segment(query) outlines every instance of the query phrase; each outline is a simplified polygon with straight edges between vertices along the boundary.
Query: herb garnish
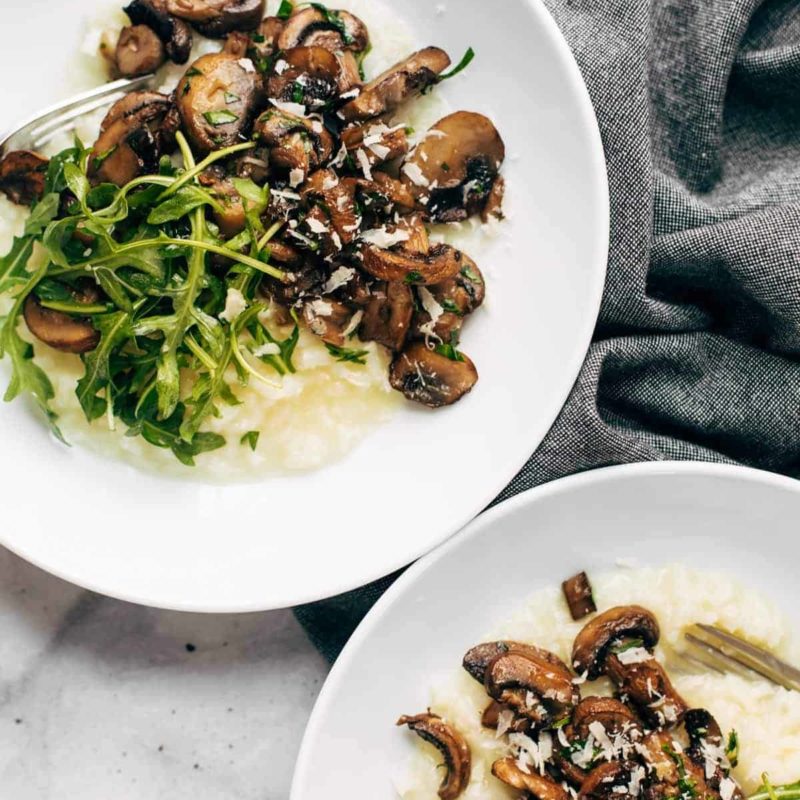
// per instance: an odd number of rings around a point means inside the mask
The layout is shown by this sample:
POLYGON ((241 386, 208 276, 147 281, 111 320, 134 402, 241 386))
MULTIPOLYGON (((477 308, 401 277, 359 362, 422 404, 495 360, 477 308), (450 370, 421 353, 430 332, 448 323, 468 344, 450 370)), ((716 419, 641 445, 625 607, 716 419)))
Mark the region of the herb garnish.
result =
POLYGON ((451 71, 439 75, 437 83, 440 83, 457 75, 468 67, 475 57, 475 52, 472 47, 469 47, 458 64, 451 71))
POLYGON ((240 445, 246 445, 250 446, 251 450, 254 451, 256 450, 258 442, 260 435, 260 431, 249 431, 242 436, 240 440, 240 445))
POLYGON ((408 285, 416 284, 421 282, 425 279, 423 275, 417 271, 412 270, 407 273, 404 279, 404 283, 408 285))
POLYGON ((693 800, 697 797, 696 786, 695 782, 689 779, 684 760, 682 755, 678 753, 668 744, 663 744, 662 749, 676 765, 679 777, 677 784, 680 800, 693 800))
POLYGON ((762 785, 754 794, 750 796, 749 800, 800 800, 800 781, 790 784, 778 786, 772 785, 767 774, 765 772, 762 776, 762 785))
POLYGON ((294 5, 292 0, 282 0, 282 1, 276 15, 280 19, 285 20, 289 18, 292 14, 294 10, 294 5))
POLYGON ((347 362, 362 365, 366 365, 366 358, 369 354, 369 350, 346 348, 328 343, 324 343, 329 352, 338 362, 347 362))
POLYGON ((203 116, 210 125, 219 126, 231 123, 237 121, 240 117, 238 115, 226 109, 203 112, 203 116))
POLYGON ((725 753, 732 768, 736 768, 738 765, 740 746, 739 739, 737 731, 734 729, 729 733, 725 749, 725 753))

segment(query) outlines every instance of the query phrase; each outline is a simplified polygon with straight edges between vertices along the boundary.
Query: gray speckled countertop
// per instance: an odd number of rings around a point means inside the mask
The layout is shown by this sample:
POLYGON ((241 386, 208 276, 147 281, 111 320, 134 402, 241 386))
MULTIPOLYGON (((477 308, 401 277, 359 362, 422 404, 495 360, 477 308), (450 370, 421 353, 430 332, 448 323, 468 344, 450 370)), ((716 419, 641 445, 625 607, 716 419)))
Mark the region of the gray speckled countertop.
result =
POLYGON ((161 800, 285 800, 304 726, 328 668, 323 659, 314 651, 289 611, 241 615, 206 616, 153 610, 98 596, 52 577, 0 549, 0 798, 12 800, 161 800))

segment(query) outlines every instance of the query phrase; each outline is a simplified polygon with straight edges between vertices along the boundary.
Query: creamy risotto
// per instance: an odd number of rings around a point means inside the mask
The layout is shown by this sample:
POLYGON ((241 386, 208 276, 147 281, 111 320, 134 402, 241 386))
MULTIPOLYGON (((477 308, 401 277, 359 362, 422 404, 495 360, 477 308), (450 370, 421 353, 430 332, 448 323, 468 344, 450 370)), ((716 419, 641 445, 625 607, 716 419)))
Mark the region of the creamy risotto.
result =
MULTIPOLYGON (((201 456, 191 476, 214 479, 244 479, 263 472, 291 472, 317 468, 341 458, 377 426, 389 420, 403 400, 389 385, 386 375, 390 358, 383 347, 371 342, 358 345, 367 351, 366 366, 333 360, 321 340, 303 328, 295 355, 296 374, 275 378, 270 385, 253 381, 247 388, 236 388, 241 405, 220 407, 221 416, 206 423, 202 429, 222 434, 228 442, 224 448, 201 456), (261 434, 255 451, 239 442, 246 433, 258 430, 261 434)), ((52 380, 56 396, 53 403, 63 435, 71 443, 122 457, 139 466, 156 467, 181 476, 188 473, 168 451, 155 448, 139 437, 126 437, 124 424, 103 418, 88 424, 73 391, 83 369, 77 356, 60 353, 37 342, 25 332, 23 336, 33 343, 36 361, 52 380)), ((367 77, 375 76, 413 51, 416 39, 402 18, 380 0, 344 0, 335 4, 360 16, 370 31, 373 47, 365 63, 367 77)), ((122 26, 128 23, 118 0, 109 0, 88 28, 85 40, 63 91, 74 92, 106 81, 105 68, 97 50, 103 42, 113 45, 122 26)), ((431 241, 449 243, 480 259, 487 240, 496 235, 496 227, 473 220, 433 228, 431 241)), ((450 109, 438 93, 431 93, 402 110, 395 120, 423 132, 450 109)), ((13 237, 21 231, 28 212, 0 195, 0 252, 7 252, 13 237)), ((171 92, 187 67, 167 64, 159 74, 159 91, 171 92)), ((77 132, 84 142, 95 141, 103 111, 83 121, 77 132)), ((197 36, 189 63, 206 52, 219 51, 220 43, 197 36)), ((70 145, 68 139, 52 142, 48 156, 70 145)), ((276 335, 285 336, 289 330, 275 326, 276 335)), ((275 13, 277 2, 269 2, 269 13, 275 13)))
MULTIPOLYGON (((732 773, 748 796, 761 784, 761 774, 767 772, 773 784, 791 783, 800 779, 800 693, 784 690, 762 680, 703 670, 685 658, 685 630, 696 622, 717 625, 743 636, 792 663, 800 663, 800 648, 790 625, 769 600, 726 574, 673 565, 661 569, 629 568, 591 577, 598 610, 635 603, 653 611, 661 627, 661 639, 654 655, 665 667, 678 691, 691 706, 709 710, 725 733, 736 729, 740 743, 739 765, 732 773)), ((496 800, 519 797, 519 792, 504 785, 491 774, 492 762, 509 754, 507 745, 494 732, 480 726, 481 714, 489 701, 484 689, 463 670, 456 668, 451 676, 432 687, 429 708, 459 729, 472 748, 472 779, 462 797, 466 800, 496 800)), ((486 634, 482 641, 506 639, 527 643, 549 650, 568 662, 576 635, 586 623, 572 621, 559 587, 534 593, 516 615, 486 634)), ((420 744, 410 769, 396 777, 397 794, 406 800, 427 800, 436 797, 442 775, 440 754, 429 745, 420 744)), ((604 678, 581 686, 583 697, 611 694, 611 683, 604 678)))

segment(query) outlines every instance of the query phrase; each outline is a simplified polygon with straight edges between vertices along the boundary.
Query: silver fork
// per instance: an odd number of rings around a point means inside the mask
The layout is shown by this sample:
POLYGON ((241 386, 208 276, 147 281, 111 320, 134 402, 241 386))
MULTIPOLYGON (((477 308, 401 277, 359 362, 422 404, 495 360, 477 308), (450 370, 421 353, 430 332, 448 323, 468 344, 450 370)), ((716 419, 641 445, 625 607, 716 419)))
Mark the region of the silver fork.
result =
POLYGON ((57 134, 73 131, 79 119, 89 113, 115 102, 134 90, 146 87, 153 79, 154 75, 150 74, 132 79, 123 79, 108 83, 43 110, 0 138, 0 157, 10 150, 28 149, 37 150, 42 148, 57 134))
POLYGON ((686 632, 685 637, 691 648, 687 656, 718 672, 736 672, 740 674, 755 673, 789 690, 800 691, 800 670, 778 658, 773 654, 746 641, 720 628, 703 624, 696 624, 686 632))

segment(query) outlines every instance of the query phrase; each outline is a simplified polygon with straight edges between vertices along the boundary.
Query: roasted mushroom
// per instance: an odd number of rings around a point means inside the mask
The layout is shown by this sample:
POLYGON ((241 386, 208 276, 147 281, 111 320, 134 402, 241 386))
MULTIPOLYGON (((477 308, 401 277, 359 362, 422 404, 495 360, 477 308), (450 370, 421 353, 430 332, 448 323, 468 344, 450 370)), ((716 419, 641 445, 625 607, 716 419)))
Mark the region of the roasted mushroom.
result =
POLYGON ((319 298, 303 304, 303 316, 311 331, 321 338, 324 342, 336 346, 344 346, 346 339, 346 331, 353 315, 352 310, 343 303, 327 298, 319 298))
POLYGON ((634 712, 622 702, 613 698, 592 696, 583 699, 575 708, 571 723, 574 734, 580 739, 586 739, 598 723, 602 725, 604 733, 610 737, 622 736, 631 742, 639 740, 642 735, 641 725, 634 712))
POLYGON ((193 145, 203 153, 237 144, 248 131, 259 101, 259 80, 252 62, 226 53, 217 53, 203 56, 196 60, 181 80, 176 91, 178 108, 186 131, 193 145))
POLYGON ((581 572, 562 583, 562 589, 573 620, 578 621, 597 611, 590 582, 585 572, 581 572))
POLYGON ((190 23, 203 35, 212 38, 221 38, 232 31, 248 31, 258 27, 263 18, 266 4, 265 0, 166 0, 166 6, 169 13, 190 23))
POLYGON ((267 91, 270 98, 301 104, 312 109, 319 109, 331 102, 337 96, 341 73, 341 66, 335 55, 322 47, 298 47, 283 52, 273 68, 273 73, 267 83, 267 91))
POLYGON ((497 701, 509 706, 519 715, 523 716, 538 724, 547 724, 561 719, 568 715, 579 700, 579 693, 572 681, 572 677, 568 670, 550 660, 534 655, 512 651, 496 656, 485 669, 484 683, 487 693, 497 701))
POLYGON ((587 673, 589 679, 593 680, 603 674, 605 658, 613 645, 624 639, 641 639, 645 647, 652 648, 659 642, 660 632, 657 620, 651 612, 639 606, 613 607, 599 615, 586 624, 575 639, 572 656, 573 666, 578 673, 587 673))
POLYGON ((190 56, 193 41, 191 31, 186 23, 172 15, 167 9, 166 0, 134 0, 123 9, 134 25, 146 25, 154 31, 163 43, 168 57, 177 64, 184 64, 190 56))
MULTIPOLYGON (((76 354, 86 353, 94 349, 100 340, 100 334, 87 318, 72 315, 44 307, 35 295, 31 293, 26 300, 23 309, 24 318, 31 333, 42 342, 59 351, 76 354)), ((99 294, 95 288, 88 284, 72 293, 76 302, 87 305, 98 302, 99 294)))
POLYGON ((278 40, 278 48, 285 51, 298 46, 319 46, 333 51, 344 49, 359 53, 365 51, 369 45, 369 36, 367 28, 359 18, 347 11, 330 9, 325 11, 312 6, 298 9, 287 20, 278 40))
POLYGON ((431 128, 427 135, 406 160, 401 170, 403 179, 433 222, 458 222, 476 213, 482 212, 492 196, 493 211, 497 213, 497 194, 492 191, 505 157, 504 143, 491 120, 481 114, 459 111, 444 118, 431 128))
POLYGON ((153 72, 159 68, 166 60, 166 53, 164 45, 156 33, 149 27, 145 25, 136 25, 123 28, 119 37, 115 53, 115 60, 119 73, 126 77, 134 77, 153 72))
POLYGON ((429 712, 413 716, 401 716, 397 723, 398 726, 407 726, 424 740, 436 747, 444 756, 447 773, 437 793, 442 800, 455 800, 466 788, 469 783, 471 772, 471 754, 469 746, 463 736, 451 725, 438 716, 429 712))
POLYGON ((393 388, 403 393, 407 399, 435 408, 453 404, 470 391, 478 380, 478 373, 472 361, 464 353, 459 353, 457 360, 430 349, 422 342, 414 342, 406 347, 393 361, 390 370, 390 382, 393 388))
POLYGON ((610 800, 621 794, 619 787, 625 787, 625 793, 634 796, 638 795, 638 791, 629 791, 633 784, 641 784, 646 775, 645 768, 632 761, 612 761, 597 766, 587 775, 580 788, 578 796, 579 800, 610 800))
POLYGON ((229 238, 235 236, 246 228, 246 213, 242 199, 230 179, 225 173, 224 169, 218 165, 213 165, 198 176, 198 180, 200 184, 210 189, 221 206, 221 209, 214 208, 214 218, 223 236, 229 238))
POLYGON ((462 662, 463 667, 478 683, 485 684, 486 669, 495 658, 512 652, 550 663, 564 672, 568 672, 567 666, 554 654, 541 648, 531 645, 510 640, 500 640, 492 642, 482 643, 470 649, 464 656, 462 662))
POLYGON ((289 173, 290 186, 296 187, 303 183, 308 175, 329 159, 332 153, 333 143, 330 133, 319 122, 316 126, 313 120, 295 115, 276 107, 264 112, 258 119, 255 126, 255 133, 258 139, 270 148, 270 163, 282 171, 289 173))
POLYGON ((500 730, 502 718, 506 717, 503 723, 503 727, 506 731, 517 732, 527 732, 530 728, 530 721, 523 717, 517 716, 512 708, 496 701, 491 701, 484 710, 481 716, 481 722, 482 726, 491 729, 500 730))
POLYGON ((36 152, 26 150, 10 151, 0 162, 0 191, 6 194, 12 202, 22 205, 30 205, 36 200, 41 199, 44 192, 49 160, 36 152))
POLYGON ((373 244, 364 244, 361 249, 363 269, 377 279, 389 281, 405 281, 419 285, 437 284, 458 274, 463 265, 463 253, 448 245, 442 244, 432 247, 427 254, 414 254, 398 248, 386 249, 373 244))
POLYGON ((342 141, 350 153, 355 154, 357 158, 362 159, 357 155, 361 150, 371 168, 404 156, 408 151, 409 145, 406 129, 404 125, 390 127, 380 121, 374 123, 346 128, 341 135, 342 141))
POLYGON ((370 292, 370 297, 363 309, 363 316, 359 331, 360 339, 367 341, 375 341, 394 351, 401 350, 406 341, 413 312, 414 302, 411 289, 404 283, 395 281, 386 283, 382 282, 374 285, 370 292))
POLYGON ((129 94, 113 105, 101 124, 100 135, 94 145, 89 160, 89 174, 95 181, 112 183, 122 187, 144 171, 156 171, 159 158, 171 149, 179 121, 171 98, 155 92, 142 91, 129 94))
POLYGON ((492 767, 492 774, 504 783, 515 789, 526 792, 529 797, 538 800, 570 800, 569 792, 549 777, 537 773, 533 771, 525 772, 521 769, 515 759, 509 757, 494 761, 492 767))
POLYGON ((366 120, 392 112, 404 102, 437 82, 439 75, 452 63, 446 52, 436 47, 428 47, 418 52, 386 71, 362 88, 358 96, 340 109, 339 116, 347 122, 366 120))

